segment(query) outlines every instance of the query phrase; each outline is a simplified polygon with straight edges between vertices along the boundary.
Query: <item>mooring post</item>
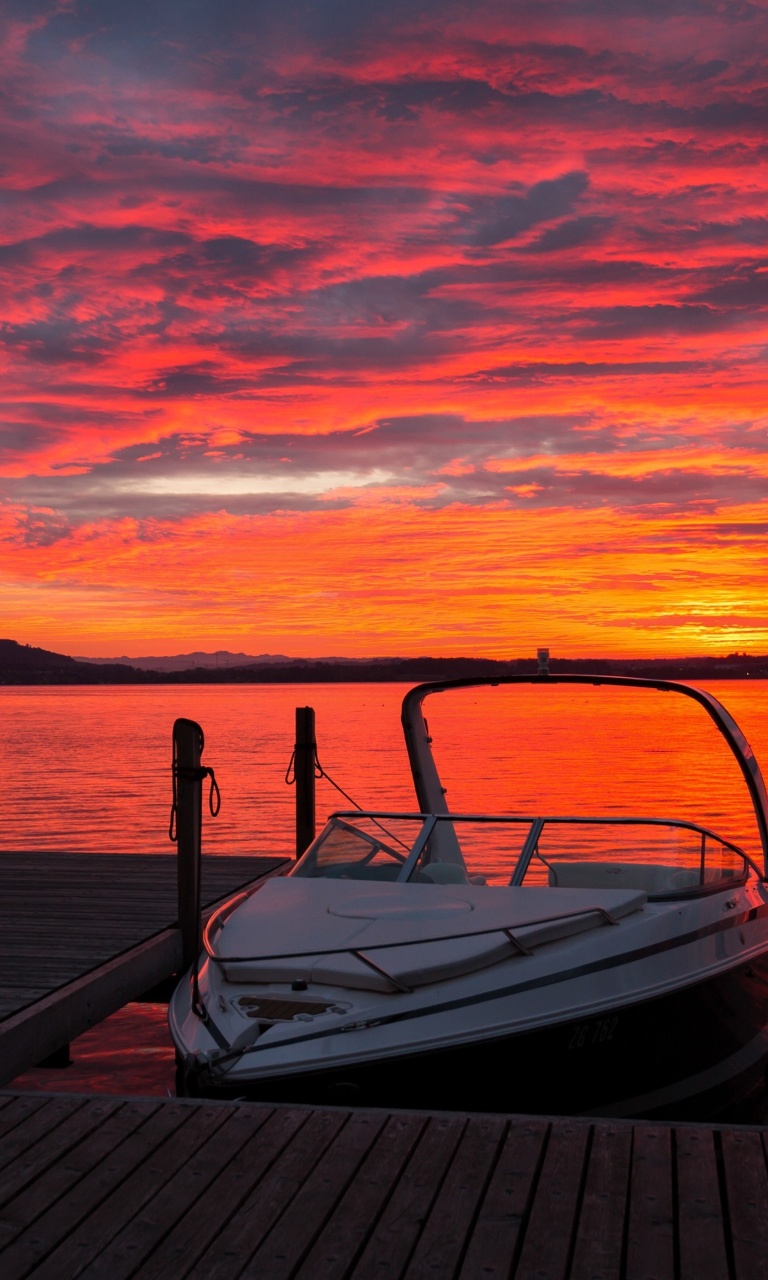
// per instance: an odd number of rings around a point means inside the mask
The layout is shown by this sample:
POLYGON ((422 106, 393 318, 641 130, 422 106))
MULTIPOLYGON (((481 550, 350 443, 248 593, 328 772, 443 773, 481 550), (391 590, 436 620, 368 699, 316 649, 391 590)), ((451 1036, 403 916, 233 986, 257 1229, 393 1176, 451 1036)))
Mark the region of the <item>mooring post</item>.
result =
POLYGON ((182 938, 183 957, 182 966, 185 971, 197 959, 201 944, 201 846, 202 824, 202 781, 201 756, 204 740, 202 729, 195 721, 177 718, 173 727, 173 754, 175 818, 178 849, 177 865, 178 875, 178 917, 182 938))
POLYGON ((294 764, 296 795, 296 857, 300 858, 315 837, 315 763, 316 757, 315 712, 313 707, 296 707, 296 730, 294 764))

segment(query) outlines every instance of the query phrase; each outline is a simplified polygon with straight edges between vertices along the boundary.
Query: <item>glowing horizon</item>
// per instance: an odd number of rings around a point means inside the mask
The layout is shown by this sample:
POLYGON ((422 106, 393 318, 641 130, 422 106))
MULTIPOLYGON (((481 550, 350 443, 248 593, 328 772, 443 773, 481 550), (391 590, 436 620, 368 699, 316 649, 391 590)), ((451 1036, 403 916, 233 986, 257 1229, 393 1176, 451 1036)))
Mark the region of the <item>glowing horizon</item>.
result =
POLYGON ((764 4, 683 0, 656 8, 638 0, 523 3, 400 3, 369 11, 341 0, 289 0, 273 14, 249 4, 111 4, 109 0, 13 0, 4 12, 0 261, 3 428, 0 443, 0 530, 5 635, 58 652, 102 657, 220 649, 294 656, 521 655, 547 643, 560 656, 675 656, 768 650, 768 609, 765 605, 768 460, 765 360, 768 349, 767 83, 768 11, 764 4))

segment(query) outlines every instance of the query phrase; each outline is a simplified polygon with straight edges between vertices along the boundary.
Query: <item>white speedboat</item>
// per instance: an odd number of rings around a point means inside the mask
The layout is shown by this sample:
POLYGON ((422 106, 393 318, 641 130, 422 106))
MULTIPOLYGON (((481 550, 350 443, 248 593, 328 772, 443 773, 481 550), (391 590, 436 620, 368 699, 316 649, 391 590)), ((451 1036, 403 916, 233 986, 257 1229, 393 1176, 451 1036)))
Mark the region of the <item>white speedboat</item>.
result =
POLYGON ((227 903, 207 924, 201 961, 175 991, 169 1015, 183 1093, 273 1099, 570 1114, 712 1116, 747 1096, 763 1079, 768 1053, 768 799, 756 760, 731 715, 710 694, 682 684, 617 677, 540 676, 446 681, 418 686, 404 698, 403 721, 419 813, 337 813, 289 873, 227 903), (461 687, 539 684, 544 698, 555 685, 603 685, 662 690, 698 702, 730 747, 752 803, 764 868, 740 846, 706 827, 673 815, 450 814, 432 752, 422 704, 428 695, 461 687), (505 883, 489 883, 477 860, 484 850, 513 850, 505 883))

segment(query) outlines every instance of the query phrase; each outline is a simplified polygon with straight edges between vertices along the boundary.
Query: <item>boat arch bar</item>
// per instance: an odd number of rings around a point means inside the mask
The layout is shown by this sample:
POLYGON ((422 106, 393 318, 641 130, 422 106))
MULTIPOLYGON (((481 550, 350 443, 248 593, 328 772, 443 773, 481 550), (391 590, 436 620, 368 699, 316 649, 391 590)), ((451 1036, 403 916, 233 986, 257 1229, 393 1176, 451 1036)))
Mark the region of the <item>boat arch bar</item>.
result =
POLYGON ((430 695, 458 689, 525 684, 548 686, 564 684, 640 688, 680 694, 691 699, 704 708, 727 743, 737 762, 750 794, 758 827, 763 855, 763 875, 768 878, 768 795, 758 763, 747 740, 730 714, 714 696, 695 686, 675 681, 657 680, 626 676, 599 676, 575 674, 553 674, 543 671, 539 674, 448 679, 420 684, 407 692, 402 705, 402 723, 419 805, 423 812, 445 814, 449 812, 445 795, 430 748, 430 739, 423 709, 424 700, 430 695))

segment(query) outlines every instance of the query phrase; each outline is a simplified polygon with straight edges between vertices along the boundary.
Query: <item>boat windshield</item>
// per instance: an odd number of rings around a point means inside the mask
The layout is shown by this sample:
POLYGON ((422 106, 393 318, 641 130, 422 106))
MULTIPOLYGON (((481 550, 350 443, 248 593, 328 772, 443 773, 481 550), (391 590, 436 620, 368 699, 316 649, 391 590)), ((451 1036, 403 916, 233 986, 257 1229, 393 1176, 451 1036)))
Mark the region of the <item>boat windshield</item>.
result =
POLYGON ((355 816, 357 820, 355 825, 338 815, 333 815, 319 837, 314 841, 290 874, 307 877, 328 877, 385 880, 396 880, 412 847, 412 840, 407 843, 402 839, 412 833, 404 831, 402 835, 391 836, 364 814, 355 816))
POLYGON ((751 870, 761 874, 743 850, 707 829, 684 821, 627 817, 598 817, 453 815, 357 814, 335 814, 291 872, 295 876, 449 885, 531 886, 635 889, 645 891, 650 898, 678 897, 710 892, 745 880, 751 870))

